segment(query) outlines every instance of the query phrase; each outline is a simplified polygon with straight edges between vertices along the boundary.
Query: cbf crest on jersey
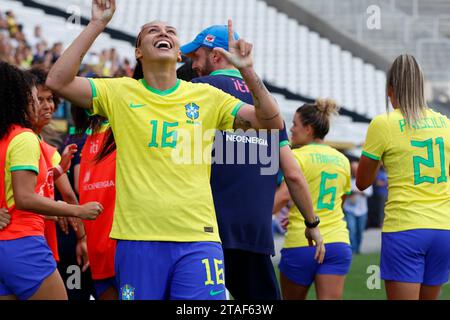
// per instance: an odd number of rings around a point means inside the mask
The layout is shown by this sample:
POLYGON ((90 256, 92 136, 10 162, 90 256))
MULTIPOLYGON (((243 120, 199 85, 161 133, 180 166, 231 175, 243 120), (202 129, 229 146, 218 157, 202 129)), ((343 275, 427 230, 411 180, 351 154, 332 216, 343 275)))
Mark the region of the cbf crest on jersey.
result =
POLYGON ((199 118, 199 109, 200 107, 194 103, 190 103, 185 106, 186 112, 187 117, 192 120, 195 120, 199 118))
POLYGON ((135 300, 135 288, 130 286, 131 285, 126 284, 125 286, 121 288, 121 300, 129 301, 131 300, 135 300))

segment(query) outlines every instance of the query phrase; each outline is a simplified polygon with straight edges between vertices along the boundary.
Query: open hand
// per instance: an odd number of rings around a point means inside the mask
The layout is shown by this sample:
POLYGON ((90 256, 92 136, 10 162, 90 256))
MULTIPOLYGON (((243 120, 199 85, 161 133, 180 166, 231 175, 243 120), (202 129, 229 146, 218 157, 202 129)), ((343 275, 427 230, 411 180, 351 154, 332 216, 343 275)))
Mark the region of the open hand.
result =
POLYGON ((77 261, 78 265, 82 266, 82 272, 85 272, 88 268, 90 266, 90 262, 89 262, 87 245, 86 241, 86 237, 85 236, 82 240, 78 240, 77 242, 76 249, 76 253, 77 261))
POLYGON ((63 171, 66 172, 70 169, 71 163, 71 161, 78 149, 76 148, 78 148, 76 144, 69 144, 71 145, 67 145, 63 151, 61 157, 60 165, 63 171))
POLYGON ((318 226, 315 228, 306 228, 305 233, 305 235, 308 240, 309 246, 316 246, 316 251, 314 259, 319 263, 322 264, 325 256, 325 247, 323 239, 318 226))
POLYGON ((236 41, 234 38, 234 35, 232 22, 231 18, 228 22, 228 46, 229 50, 227 51, 222 48, 214 48, 213 50, 217 52, 222 55, 225 59, 235 67, 239 69, 253 67, 253 58, 252 54, 253 46, 252 44, 247 42, 242 38, 236 41))
POLYGON ((116 1, 114 0, 93 0, 92 5, 92 21, 100 23, 105 26, 109 23, 113 16, 116 9, 116 1))

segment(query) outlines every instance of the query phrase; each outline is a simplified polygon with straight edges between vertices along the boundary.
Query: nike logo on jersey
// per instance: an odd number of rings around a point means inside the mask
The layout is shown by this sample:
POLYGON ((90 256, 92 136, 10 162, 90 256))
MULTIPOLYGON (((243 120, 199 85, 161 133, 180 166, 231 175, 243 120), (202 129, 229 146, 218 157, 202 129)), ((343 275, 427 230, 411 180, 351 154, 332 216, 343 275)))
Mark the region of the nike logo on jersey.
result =
POLYGON ((146 106, 146 104, 136 104, 130 103, 129 107, 133 109, 140 108, 146 106))
POLYGON ((226 290, 215 291, 212 289, 211 289, 209 294, 211 295, 209 296, 215 296, 220 294, 224 292, 226 290))

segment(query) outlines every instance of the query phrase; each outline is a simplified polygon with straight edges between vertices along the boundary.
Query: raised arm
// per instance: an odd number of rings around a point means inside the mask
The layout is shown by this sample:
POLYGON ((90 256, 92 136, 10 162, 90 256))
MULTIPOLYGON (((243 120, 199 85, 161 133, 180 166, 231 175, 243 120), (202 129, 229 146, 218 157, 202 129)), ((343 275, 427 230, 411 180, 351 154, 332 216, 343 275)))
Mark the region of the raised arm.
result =
POLYGON ((235 41, 233 35, 233 30, 232 21, 228 20, 228 30, 229 52, 221 48, 213 48, 234 66, 239 70, 253 97, 254 102, 254 106, 248 105, 244 105, 237 114, 234 125, 234 129, 247 129, 251 128, 260 129, 283 129, 283 122, 278 104, 274 98, 269 92, 262 81, 256 73, 253 67, 253 59, 252 55, 253 45, 242 39, 235 41))
POLYGON ((113 16, 116 7, 115 0, 92 0, 92 18, 90 22, 82 32, 64 52, 51 69, 47 77, 46 86, 61 96, 78 106, 89 109, 92 107, 92 90, 88 79, 76 76, 85 55, 90 48, 97 37, 102 33, 113 16))
POLYGON ((59 164, 60 165, 53 169, 53 177, 55 181, 56 181, 67 172, 70 168, 72 159, 77 151, 77 145, 75 144, 71 144, 66 146, 61 155, 61 160, 59 164))

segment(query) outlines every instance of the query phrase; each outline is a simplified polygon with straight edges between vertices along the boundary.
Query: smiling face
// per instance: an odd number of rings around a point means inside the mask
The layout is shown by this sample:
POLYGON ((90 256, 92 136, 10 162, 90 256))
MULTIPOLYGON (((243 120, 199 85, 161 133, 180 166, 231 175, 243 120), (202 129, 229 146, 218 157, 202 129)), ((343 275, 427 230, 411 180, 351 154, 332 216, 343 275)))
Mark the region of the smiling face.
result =
POLYGON ((181 61, 180 43, 178 37, 177 32, 175 28, 161 21, 155 21, 144 25, 138 37, 137 41, 135 54, 137 59, 145 63, 145 61, 153 62, 157 61, 162 62, 171 62, 175 63, 181 61))
POLYGON ((53 113, 55 110, 55 106, 53 98, 53 94, 51 90, 44 86, 40 85, 37 88, 37 96, 39 103, 38 102, 37 112, 38 120, 37 118, 36 129, 40 130, 51 122, 53 113))

